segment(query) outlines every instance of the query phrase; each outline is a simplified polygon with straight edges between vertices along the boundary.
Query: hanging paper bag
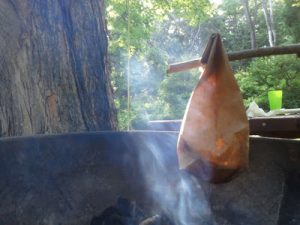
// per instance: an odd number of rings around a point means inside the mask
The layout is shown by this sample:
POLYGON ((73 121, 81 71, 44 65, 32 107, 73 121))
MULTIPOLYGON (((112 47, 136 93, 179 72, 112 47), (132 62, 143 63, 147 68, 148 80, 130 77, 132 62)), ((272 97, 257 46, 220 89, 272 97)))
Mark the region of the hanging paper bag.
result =
POLYGON ((187 170, 199 178, 209 181, 213 183, 217 183, 229 181, 248 166, 249 126, 241 94, 239 88, 232 71, 219 34, 213 34, 210 38, 205 50, 201 59, 202 66, 204 70, 189 100, 182 123, 177 146, 177 152, 180 168, 187 170))

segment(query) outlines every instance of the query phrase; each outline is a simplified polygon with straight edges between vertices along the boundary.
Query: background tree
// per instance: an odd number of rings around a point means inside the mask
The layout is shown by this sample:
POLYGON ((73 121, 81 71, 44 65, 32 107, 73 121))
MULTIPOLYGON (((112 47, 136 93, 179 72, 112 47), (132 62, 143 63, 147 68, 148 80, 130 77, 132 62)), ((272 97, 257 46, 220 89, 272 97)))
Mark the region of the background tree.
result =
POLYGON ((256 39, 255 24, 252 18, 251 17, 250 11, 249 8, 249 4, 248 0, 241 0, 244 10, 246 19, 249 27, 250 29, 251 46, 251 49, 255 49, 256 47, 256 39))
POLYGON ((266 0, 262 0, 262 7, 266 24, 268 33, 268 38, 270 46, 271 47, 275 46, 276 44, 276 33, 274 25, 273 12, 273 4, 272 0, 269 0, 267 4, 266 0))

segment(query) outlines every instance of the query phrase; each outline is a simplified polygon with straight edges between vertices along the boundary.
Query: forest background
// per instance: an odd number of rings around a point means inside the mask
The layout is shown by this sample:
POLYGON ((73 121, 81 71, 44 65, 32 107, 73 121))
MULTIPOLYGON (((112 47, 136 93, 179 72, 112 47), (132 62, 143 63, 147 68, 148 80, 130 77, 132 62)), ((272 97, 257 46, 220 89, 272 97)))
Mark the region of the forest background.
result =
MULTIPOLYGON (((106 0, 106 15, 109 39, 109 50, 111 65, 111 76, 118 116, 118 125, 120 130, 127 129, 143 129, 149 120, 181 119, 191 93, 199 78, 200 73, 198 69, 167 75, 166 71, 168 64, 200 57, 210 34, 217 32, 221 34, 226 51, 229 52, 266 47, 300 43, 300 0, 224 0, 218 3, 205 0, 106 0)), ((269 110, 267 95, 268 90, 283 89, 283 108, 300 108, 300 60, 294 55, 284 55, 230 62, 236 78, 240 86, 246 107, 254 100, 262 109, 269 110)))

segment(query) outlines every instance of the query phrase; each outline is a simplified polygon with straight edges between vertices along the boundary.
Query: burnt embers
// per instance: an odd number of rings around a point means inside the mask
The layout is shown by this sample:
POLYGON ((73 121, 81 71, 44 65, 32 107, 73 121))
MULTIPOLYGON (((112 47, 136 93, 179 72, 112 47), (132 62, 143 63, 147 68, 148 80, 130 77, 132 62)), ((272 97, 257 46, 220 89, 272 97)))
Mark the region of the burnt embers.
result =
POLYGON ((162 215, 158 215, 150 216, 145 213, 135 202, 122 197, 119 197, 114 205, 107 208, 98 216, 93 217, 90 225, 174 225, 166 216, 162 215))

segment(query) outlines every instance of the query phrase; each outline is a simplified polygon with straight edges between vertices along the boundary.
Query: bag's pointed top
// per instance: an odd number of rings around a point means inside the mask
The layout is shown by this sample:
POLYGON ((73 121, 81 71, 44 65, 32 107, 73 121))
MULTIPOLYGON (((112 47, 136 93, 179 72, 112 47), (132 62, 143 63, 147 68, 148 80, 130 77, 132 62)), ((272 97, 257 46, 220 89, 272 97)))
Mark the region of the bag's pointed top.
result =
POLYGON ((212 52, 213 47, 216 46, 216 45, 218 42, 222 44, 221 37, 219 33, 215 33, 211 35, 206 46, 201 58, 201 63, 203 64, 207 64, 209 60, 210 56, 212 52))

